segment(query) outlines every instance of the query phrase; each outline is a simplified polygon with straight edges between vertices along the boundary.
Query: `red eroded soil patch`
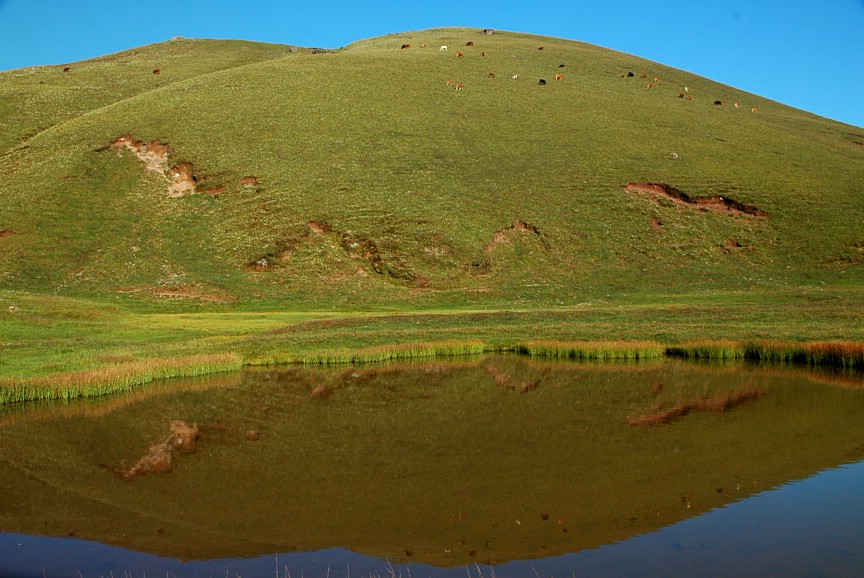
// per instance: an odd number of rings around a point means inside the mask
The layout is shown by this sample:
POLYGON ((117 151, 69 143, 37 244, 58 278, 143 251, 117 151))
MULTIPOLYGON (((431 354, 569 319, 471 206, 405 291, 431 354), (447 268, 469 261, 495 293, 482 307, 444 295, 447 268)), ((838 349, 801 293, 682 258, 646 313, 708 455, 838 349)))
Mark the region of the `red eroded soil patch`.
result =
POLYGON ((532 233, 539 236, 541 234, 537 227, 520 220, 515 222, 513 225, 497 230, 493 236, 493 238, 484 248, 485 253, 491 252, 508 239, 511 235, 523 232, 532 233))
POLYGON ((10 230, 0 230, 0 238, 12 236, 16 235, 18 234, 14 231, 10 230))
POLYGON ((694 197, 683 191, 667 184, 642 182, 631 182, 624 187, 627 192, 634 193, 647 193, 659 198, 666 198, 680 204, 702 209, 728 212, 738 215, 743 215, 757 217, 767 216, 765 212, 752 205, 742 203, 727 196, 715 195, 700 197, 694 197))

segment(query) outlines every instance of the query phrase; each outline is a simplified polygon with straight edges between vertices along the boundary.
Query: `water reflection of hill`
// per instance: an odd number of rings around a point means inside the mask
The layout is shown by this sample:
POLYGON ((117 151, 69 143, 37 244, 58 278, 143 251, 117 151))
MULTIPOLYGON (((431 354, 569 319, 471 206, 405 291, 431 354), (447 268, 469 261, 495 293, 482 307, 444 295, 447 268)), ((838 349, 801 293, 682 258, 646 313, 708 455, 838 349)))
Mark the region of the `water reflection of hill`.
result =
POLYGON ((87 538, 148 552, 188 559, 236 557, 342 546, 372 555, 446 566, 546 557, 622 540, 672 523, 864 454, 864 434, 860 427, 864 391, 816 383, 801 371, 696 365, 676 362, 618 365, 544 364, 512 356, 443 362, 321 369, 300 367, 244 373, 241 380, 203 391, 200 385, 97 411, 91 405, 41 406, 0 420, 0 485, 3 489, 0 526, 5 531, 87 538), (196 426, 199 433, 194 452, 171 451, 170 473, 118 476, 171 436, 172 421, 196 426), (706 400, 739 396, 758 391, 740 405, 686 412, 664 425, 632 426, 627 419, 706 400))

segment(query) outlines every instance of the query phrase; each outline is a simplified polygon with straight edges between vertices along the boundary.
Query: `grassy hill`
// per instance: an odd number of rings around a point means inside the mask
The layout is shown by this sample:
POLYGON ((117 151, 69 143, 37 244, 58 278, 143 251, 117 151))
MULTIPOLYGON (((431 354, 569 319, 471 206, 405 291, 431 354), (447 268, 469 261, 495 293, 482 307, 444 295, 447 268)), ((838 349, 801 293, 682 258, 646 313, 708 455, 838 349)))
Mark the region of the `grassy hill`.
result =
MULTIPOLYGON (((68 320, 68 301, 109 325, 129 311, 326 311, 610 308, 661 303, 667 306, 706 304, 780 306, 816 303, 820 314, 795 320, 779 309, 781 337, 855 339, 864 269, 864 129, 821 118, 661 64, 574 41, 504 32, 487 36, 474 29, 437 29, 373 38, 333 52, 245 42, 179 39, 66 66, 23 69, 0 74, 0 296, 11 311, 29 303, 32 314, 68 320)), ((17 339, 38 324, 4 312, 7 331, 17 339)), ((746 322, 714 337, 773 336, 772 329, 747 330, 746 322)), ((624 337, 663 337, 657 332, 638 332, 626 319, 614 325, 624 337)), ((704 337, 686 322, 672 333, 679 337, 704 337)))

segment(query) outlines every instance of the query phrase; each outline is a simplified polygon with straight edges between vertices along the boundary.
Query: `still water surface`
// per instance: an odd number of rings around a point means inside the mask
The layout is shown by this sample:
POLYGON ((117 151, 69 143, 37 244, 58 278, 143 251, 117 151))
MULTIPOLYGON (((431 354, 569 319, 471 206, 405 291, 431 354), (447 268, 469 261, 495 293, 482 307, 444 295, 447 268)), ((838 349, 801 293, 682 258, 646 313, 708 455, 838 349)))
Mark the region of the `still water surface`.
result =
POLYGON ((864 375, 813 373, 791 368, 699 365, 669 361, 647 364, 544 363, 513 356, 393 365, 329 368, 286 368, 157 385, 140 393, 81 403, 19 406, 0 412, 0 576, 308 576, 432 576, 712 575, 855 576, 864 568, 864 375))

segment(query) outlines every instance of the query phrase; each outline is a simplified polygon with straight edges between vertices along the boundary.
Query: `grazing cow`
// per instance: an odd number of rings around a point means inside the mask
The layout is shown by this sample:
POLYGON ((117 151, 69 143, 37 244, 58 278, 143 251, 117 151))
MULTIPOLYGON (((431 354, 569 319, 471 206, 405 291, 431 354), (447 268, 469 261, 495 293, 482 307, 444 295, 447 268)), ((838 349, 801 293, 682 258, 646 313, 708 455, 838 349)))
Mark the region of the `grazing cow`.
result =
POLYGON ((159 68, 157 68, 153 70, 152 73, 157 75, 161 73, 161 69, 159 68))
POLYGON ((457 51, 456 54, 457 58, 464 58, 464 53, 459 51, 457 51))
POLYGON ((564 75, 560 73, 556 74, 555 74, 554 78, 556 81, 565 79, 564 78, 564 75))
POLYGON ((469 47, 473 47, 474 46, 474 42, 472 41, 468 41, 465 46, 469 47))
POLYGON ((719 105, 718 106, 723 104, 721 100, 715 100, 714 103, 715 105, 719 105))
POLYGON ((412 47, 410 43, 406 44, 401 45, 401 49, 407 49, 412 47))
POLYGON ((495 78, 495 74, 494 72, 490 72, 487 74, 488 78, 495 78))
POLYGON ((653 84, 652 83, 648 83, 646 86, 646 88, 650 89, 653 88, 653 84))
POLYGON ((647 74, 648 73, 644 72, 640 74, 640 78, 645 79, 647 79, 647 74))
POLYGON ((484 29, 483 32, 484 34, 489 35, 493 34, 493 29, 484 29))
POLYGON ((734 104, 734 106, 736 109, 739 108, 739 103, 736 101, 734 104))
POLYGON ((751 113, 756 113, 758 112, 758 108, 756 107, 752 107, 751 109, 751 113))
POLYGON ((446 82, 447 86, 451 86, 455 84, 456 83, 452 80, 449 80, 449 78, 446 82))
POLYGON ((488 54, 484 51, 481 52, 481 57, 486 57, 487 55, 488 54))
POLYGON ((626 75, 626 76, 630 78, 635 77, 635 75, 632 71, 628 71, 626 75))
POLYGON ((463 85, 457 83, 455 86, 455 90, 459 91, 463 90, 463 85))
POLYGON ((515 74, 511 76, 512 81, 513 80, 517 80, 519 79, 519 75, 517 74, 515 74))
POLYGON ((440 45, 439 51, 444 52, 445 52, 449 49, 448 48, 446 45, 442 45, 441 47, 440 45))
POLYGON ((63 72, 70 72, 71 70, 71 68, 69 67, 64 67, 63 70, 63 72))
POLYGON ((546 85, 547 83, 548 82, 544 79, 542 78, 538 80, 538 85, 546 85))
POLYGON ((565 66, 565 64, 559 64, 558 68, 561 69, 559 68, 564 68, 565 66))

